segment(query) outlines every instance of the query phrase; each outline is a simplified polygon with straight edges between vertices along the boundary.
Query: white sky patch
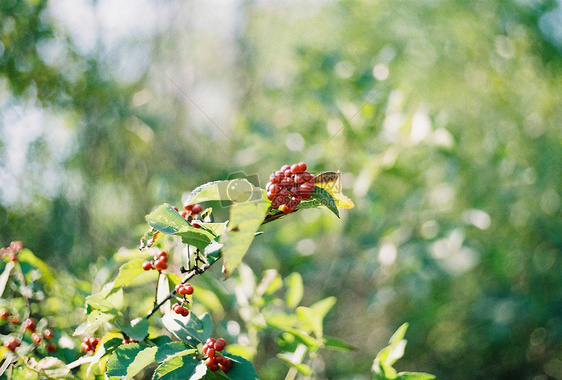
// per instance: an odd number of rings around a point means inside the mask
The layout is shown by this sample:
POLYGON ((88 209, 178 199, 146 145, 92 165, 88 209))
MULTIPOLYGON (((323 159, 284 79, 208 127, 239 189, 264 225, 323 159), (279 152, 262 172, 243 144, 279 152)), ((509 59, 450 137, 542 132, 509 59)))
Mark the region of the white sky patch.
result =
POLYGON ((463 218, 465 222, 473 225, 478 228, 482 230, 488 229, 491 224, 491 217, 484 211, 476 209, 468 209, 463 214, 463 218))
POLYGON ((392 243, 388 242, 386 242, 381 245, 379 252, 378 259, 380 264, 384 266, 388 266, 392 265, 395 261, 397 257, 397 250, 396 246, 392 243))

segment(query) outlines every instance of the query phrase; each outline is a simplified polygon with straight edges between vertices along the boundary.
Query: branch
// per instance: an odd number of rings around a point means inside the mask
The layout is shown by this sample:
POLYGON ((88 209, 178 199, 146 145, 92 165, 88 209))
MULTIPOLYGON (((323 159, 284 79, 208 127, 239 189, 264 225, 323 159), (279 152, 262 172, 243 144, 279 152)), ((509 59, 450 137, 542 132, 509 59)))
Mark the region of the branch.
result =
MULTIPOLYGON (((186 284, 189 280, 195 276, 203 273, 211 267, 217 260, 210 264, 206 264, 201 267, 196 267, 189 271, 185 276, 181 283, 182 284, 186 284)), ((177 294, 174 288, 161 302, 155 304, 152 310, 148 313, 146 317, 147 319, 151 317, 163 304, 172 298, 177 294)))

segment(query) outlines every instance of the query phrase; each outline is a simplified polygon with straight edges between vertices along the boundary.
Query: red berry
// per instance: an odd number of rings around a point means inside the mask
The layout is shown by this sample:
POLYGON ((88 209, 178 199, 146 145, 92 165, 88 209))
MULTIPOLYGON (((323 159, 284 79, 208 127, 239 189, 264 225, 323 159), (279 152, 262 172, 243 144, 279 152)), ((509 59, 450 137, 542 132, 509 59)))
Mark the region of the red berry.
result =
POLYGON ((219 367, 219 364, 214 361, 209 359, 206 363, 210 371, 214 372, 218 371, 219 367))
POLYGON ((172 206, 173 209, 177 212, 179 212, 179 210, 176 206, 172 206))
POLYGON ((206 342, 206 344, 210 347, 214 347, 214 345, 216 341, 214 338, 208 338, 206 342))
POLYGON ((279 206, 279 210, 286 214, 288 214, 290 212, 290 208, 285 204, 281 204, 283 205, 279 206))
POLYGON ((29 318, 25 320, 22 325, 23 325, 24 329, 30 332, 35 332, 35 321, 31 318, 29 318))
POLYGON ((152 262, 148 261, 146 261, 142 264, 142 268, 146 271, 153 269, 153 265, 152 262))
POLYGON ((42 338, 41 334, 35 333, 33 333, 31 337, 33 342, 37 345, 41 344, 42 338))
POLYGON ((183 287, 183 284, 180 283, 176 285, 174 289, 176 293, 179 293, 180 288, 183 287))
POLYGON ((193 205, 184 205, 184 209, 189 212, 193 211, 192 210, 193 205))
POLYGON ((82 342, 81 345, 81 347, 82 351, 86 352, 86 353, 90 351, 91 351, 90 345, 86 342, 82 342))
POLYGON ((51 353, 53 353, 57 351, 57 349, 55 345, 51 342, 49 342, 46 347, 47 351, 51 353))
POLYGON ((189 284, 185 284, 183 288, 186 295, 192 295, 194 291, 194 289, 192 285, 188 283, 189 284))
POLYGON ((5 309, 0 309, 0 320, 6 320, 9 316, 9 312, 5 309))
POLYGON ((230 359, 225 357, 222 362, 221 365, 221 369, 225 372, 229 371, 232 367, 233 363, 230 359))
POLYGON ((188 215, 189 217, 189 212, 187 211, 183 211, 179 214, 185 219, 187 219, 188 215))
POLYGON ((209 358, 214 358, 216 355, 216 350, 213 348, 208 348, 207 352, 206 353, 209 358))
POLYGON ((196 220, 193 220, 191 223, 191 225, 195 228, 200 228, 201 226, 200 221, 196 220))
POLYGON ((53 338, 54 336, 54 334, 52 330, 50 329, 46 329, 43 334, 45 338, 45 339, 49 340, 53 338))
POLYGON ((166 257, 166 259, 168 255, 167 254, 165 251, 161 251, 158 255, 158 258, 161 258, 166 257))
POLYGON ((163 259, 159 259, 154 262, 154 268, 158 270, 163 270, 167 269, 167 265, 166 261, 161 260, 163 259))
POLYGON ((226 344, 226 342, 223 338, 218 338, 214 344, 214 349, 217 351, 221 351, 225 348, 226 344))
POLYGON ((184 317, 187 317, 189 315, 189 311, 186 307, 182 307, 181 311, 181 315, 184 317))
POLYGON ((200 204, 196 204, 192 206, 191 212, 193 215, 198 214, 203 210, 202 206, 200 204))
POLYGON ((285 171, 290 169, 290 165, 283 165, 280 170, 280 171, 285 172, 285 171))
POLYGON ((21 345, 20 341, 14 337, 11 337, 6 340, 4 344, 10 351, 14 352, 18 346, 19 347, 21 345))
POLYGON ((16 262, 18 261, 17 256, 15 253, 11 253, 9 257, 9 260, 12 262, 16 262))

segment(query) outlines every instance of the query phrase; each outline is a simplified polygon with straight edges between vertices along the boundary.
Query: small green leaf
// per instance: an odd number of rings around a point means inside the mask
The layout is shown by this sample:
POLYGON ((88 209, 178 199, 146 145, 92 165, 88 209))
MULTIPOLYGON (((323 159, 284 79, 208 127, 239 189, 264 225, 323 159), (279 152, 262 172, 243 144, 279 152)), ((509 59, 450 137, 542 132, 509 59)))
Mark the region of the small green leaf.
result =
POLYGON ((149 225, 157 230, 169 235, 173 234, 179 230, 184 227, 189 226, 188 222, 176 211, 169 204, 165 203, 157 208, 157 209, 145 217, 149 225))
POLYGON ((154 362, 156 352, 159 347, 149 347, 136 343, 132 343, 120 346, 112 353, 108 360, 106 370, 106 376, 113 377, 125 380, 130 379, 140 372, 144 368, 154 362))
POLYGON ((141 341, 145 339, 148 335, 149 323, 146 318, 138 318, 131 321, 130 326, 123 326, 123 330, 127 335, 130 338, 137 341, 141 341))
POLYGON ((292 309, 296 308, 298 306, 302 299, 304 291, 304 287, 302 277, 298 272, 294 272, 285 278, 285 283, 287 290, 285 296, 286 302, 288 307, 292 309))
POLYGON ((262 200, 250 202, 233 203, 230 210, 230 219, 228 232, 222 235, 219 241, 224 245, 222 252, 224 260, 224 267, 225 275, 230 275, 238 266, 253 241, 256 232, 262 223, 269 207, 269 202, 262 200))
POLYGON ((321 346, 321 342, 307 334, 306 332, 289 327, 281 327, 282 330, 294 336, 297 340, 305 345, 310 351, 314 352, 318 350, 321 346))
POLYGON ((25 263, 30 265, 38 269, 41 273, 41 278, 45 283, 47 285, 51 287, 55 285, 57 278, 56 273, 43 261, 36 256, 28 249, 24 249, 18 253, 18 261, 21 263, 25 263))
POLYGON ((203 377, 207 370, 205 363, 200 362, 193 357, 193 353, 188 353, 184 354, 180 354, 172 357, 162 363, 155 371, 153 376, 153 380, 183 380, 190 379, 195 380, 203 377), (204 367, 201 366, 202 363, 204 367))
POLYGON ((332 211, 339 219, 339 212, 334 199, 327 191, 320 187, 316 186, 314 191, 312 192, 309 200, 303 201, 298 205, 297 209, 303 209, 325 207, 332 211))
POLYGON ((190 224, 181 228, 177 231, 172 234, 174 235, 182 237, 182 243, 187 244, 197 247, 200 251, 204 251, 206 247, 216 236, 211 232, 204 230, 206 229, 192 227, 190 224))
POLYGON ((97 310, 109 313, 116 314, 118 310, 122 307, 123 303, 123 295, 122 288, 114 288, 114 283, 112 282, 105 285, 100 292, 90 296, 86 297, 86 301, 87 309, 97 310))
POLYGON ((323 335, 324 341, 324 346, 330 348, 341 350, 356 350, 356 347, 353 346, 344 341, 334 337, 323 335))
POLYGON ((333 307, 336 302, 336 297, 328 297, 317 302, 309 307, 298 307, 296 311, 298 319, 304 323, 306 327, 307 326, 315 333, 318 338, 322 337, 323 331, 323 320, 328 312, 333 307))
POLYGON ((418 372, 399 372, 398 375, 397 380, 428 380, 435 379, 435 376, 430 374, 418 372))
POLYGON ((300 363, 294 363, 288 358, 283 354, 277 354, 277 357, 286 364, 290 367, 294 368, 295 369, 302 374, 306 376, 309 376, 313 374, 312 370, 308 365, 300 363))
POLYGON ((162 321, 167 330, 171 332, 177 338, 191 345, 196 345, 199 343, 205 342, 212 334, 213 330, 213 324, 210 316, 207 312, 199 318, 193 313, 190 313, 187 317, 183 317, 169 310, 162 318, 162 321))

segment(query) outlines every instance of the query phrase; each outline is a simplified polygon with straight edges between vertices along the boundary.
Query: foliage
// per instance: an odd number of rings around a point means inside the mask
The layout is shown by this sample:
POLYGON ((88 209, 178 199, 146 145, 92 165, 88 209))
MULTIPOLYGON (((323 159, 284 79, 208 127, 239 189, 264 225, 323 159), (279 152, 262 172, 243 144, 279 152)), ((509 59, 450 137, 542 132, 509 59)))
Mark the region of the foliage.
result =
MULTIPOLYGON (((559 2, 479 0, 460 2, 343 0, 304 6, 299 2, 242 2, 218 8, 207 2, 135 2, 136 13, 118 8, 128 2, 92 1, 5 0, 0 7, 0 246, 19 239, 58 273, 71 272, 77 279, 69 279, 61 294, 78 287, 77 297, 96 292, 116 274, 128 249, 114 255, 116 247, 128 246, 145 232, 144 215, 153 204, 181 203, 180 192, 210 180, 225 179, 242 168, 263 181, 269 173, 263 162, 306 161, 319 170, 340 168, 344 187, 358 206, 352 213, 340 209, 341 221, 314 210, 296 212, 289 223, 267 224, 244 260, 259 274, 274 267, 283 279, 297 270, 306 285, 304 305, 335 295, 339 301, 323 322, 326 330, 360 348, 352 353, 326 351, 316 362, 328 379, 364 374, 398 321, 410 321, 408 351, 400 363, 436 374, 438 378, 470 379, 511 378, 560 378, 562 332, 559 328, 562 286, 560 141, 562 78, 559 2)), ((198 302, 217 307, 213 320, 232 315, 233 294, 224 291, 224 284, 203 283, 214 290, 198 302)), ((264 378, 277 368, 276 350, 264 350, 253 362, 264 378)), ((72 323, 74 308, 55 297, 49 303, 51 310, 66 310, 72 323)), ((210 202, 217 220, 226 220, 229 211, 218 202, 210 202)), ((208 253, 219 253, 220 242, 214 241, 208 253)), ((133 286, 135 299, 145 299, 133 286)), ((127 320, 139 318, 125 310, 127 320)), ((261 340, 270 348, 274 338, 261 340)))
MULTIPOLYGON (((85 297, 86 320, 74 328, 73 336, 84 338, 80 346, 85 355, 78 357, 77 342, 68 336, 68 331, 58 329, 55 340, 44 330, 48 319, 54 319, 57 315, 45 315, 47 308, 42 306, 47 289, 39 288, 48 284, 49 288, 64 287, 48 266, 17 241, 2 250, 4 268, 0 280, 0 294, 10 289, 1 315, 3 339, 1 373, 9 379, 29 378, 38 379, 72 378, 93 379, 102 376, 109 379, 130 379, 138 377, 157 379, 259 379, 251 361, 258 355, 259 331, 276 334, 280 360, 289 366, 288 378, 295 378, 297 373, 310 377, 314 372, 310 359, 317 357, 320 349, 353 350, 352 345, 324 334, 324 319, 336 301, 335 297, 328 297, 307 307, 300 305, 304 292, 302 277, 296 271, 284 279, 274 270, 267 270, 259 284, 249 267, 241 266, 240 285, 234 289, 239 316, 252 340, 245 344, 232 344, 225 350, 211 342, 215 327, 210 314, 205 312, 197 316, 194 310, 185 315, 174 308, 191 304, 194 309, 199 301, 190 295, 195 291, 181 293, 181 286, 192 286, 187 282, 205 273, 222 257, 224 274, 230 276, 241 263, 260 226, 268 221, 267 216, 272 210, 263 190, 250 185, 249 189, 258 196, 252 200, 232 203, 229 220, 221 224, 208 222, 213 218, 212 209, 191 213, 195 201, 232 201, 232 194, 215 190, 222 184, 215 182, 194 190, 187 201, 183 215, 166 203, 146 216, 152 240, 142 240, 140 256, 155 255, 155 260, 166 258, 164 268, 158 268, 155 263, 145 267, 143 257, 133 257, 120 265, 115 279, 109 278, 98 292, 85 297), (168 271, 168 251, 173 242, 165 238, 153 238, 158 232, 170 236, 179 236, 187 249, 188 270, 183 265, 178 276, 171 268, 177 268, 172 262, 168 271), (136 288, 147 288, 155 283, 154 306, 145 316, 139 315, 139 305, 148 304, 133 295, 136 288), (40 317, 40 329, 27 327, 34 317, 40 317), (219 350, 222 355, 219 366, 211 367, 219 350), (285 287, 284 298, 276 295, 285 287), (214 348, 211 354, 206 348, 210 343, 214 348), (22 347, 12 346, 14 341, 21 342, 22 347), (20 318, 26 321, 18 328, 20 318), (229 361, 229 368, 225 368, 225 360, 229 361)), ((337 215, 334 200, 329 192, 319 189, 311 198, 322 201, 315 205, 320 208, 323 203, 337 215)), ((170 260, 179 261, 177 248, 170 260)), ((240 332, 228 333, 233 337, 240 336, 240 332)), ((386 369, 393 362, 385 362, 386 369)))

